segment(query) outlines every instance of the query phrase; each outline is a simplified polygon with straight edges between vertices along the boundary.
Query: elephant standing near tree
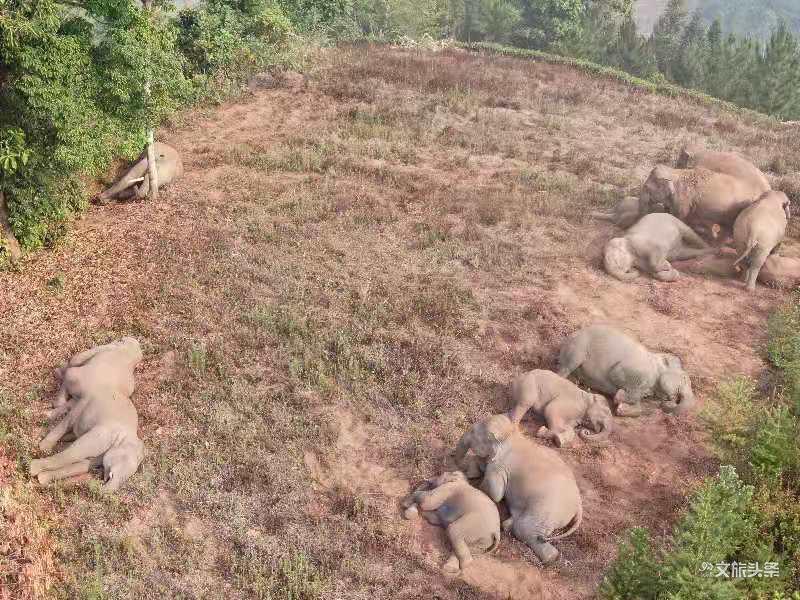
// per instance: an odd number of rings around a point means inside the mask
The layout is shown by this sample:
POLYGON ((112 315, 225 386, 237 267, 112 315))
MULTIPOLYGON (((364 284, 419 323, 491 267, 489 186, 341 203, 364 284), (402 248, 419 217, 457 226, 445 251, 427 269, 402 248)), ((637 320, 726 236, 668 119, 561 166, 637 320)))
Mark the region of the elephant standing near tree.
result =
POLYGON ((592 429, 581 429, 578 434, 586 442, 595 445, 605 445, 613 428, 613 417, 605 397, 583 391, 573 383, 550 371, 542 370, 533 370, 516 377, 512 385, 513 404, 508 416, 514 425, 518 425, 528 411, 532 409, 539 416, 544 418, 546 425, 542 426, 537 433, 538 437, 552 440, 559 447, 567 446, 575 439, 575 426, 584 424, 592 429))
POLYGON ((700 167, 693 169, 674 169, 665 165, 657 165, 651 172, 641 190, 640 201, 643 213, 668 212, 696 230, 714 231, 716 227, 724 228, 726 236, 729 235, 731 227, 741 211, 759 198, 762 192, 761 187, 727 174, 719 173, 700 167))
POLYGON ((791 215, 789 198, 782 192, 776 191, 771 191, 766 193, 752 205, 743 210, 734 223, 734 241, 740 255, 734 263, 734 267, 744 260, 748 261, 748 266, 745 277, 746 288, 752 292, 755 288, 758 275, 768 258, 782 242, 791 215))
POLYGON ((771 190, 771 186, 764 173, 745 157, 735 152, 723 152, 706 150, 701 145, 689 144, 684 147, 679 155, 676 165, 677 169, 685 169, 704 168, 714 172, 729 175, 745 182, 758 197, 771 190))
POLYGON ((641 400, 652 395, 663 400, 662 407, 666 412, 685 413, 696 403, 690 379, 678 357, 670 354, 652 353, 637 341, 610 326, 602 325, 593 325, 580 330, 568 337, 560 349, 559 366, 559 375, 566 377, 577 371, 578 377, 593 389, 612 396, 618 416, 638 416, 642 413, 641 400))
POLYGON ((445 473, 437 478, 427 481, 412 494, 402 502, 406 519, 414 519, 422 510, 422 516, 433 525, 445 527, 453 550, 453 555, 448 559, 443 568, 445 572, 454 573, 466 567, 472 560, 471 548, 483 552, 493 552, 500 542, 500 516, 496 505, 486 494, 470 485, 464 473, 457 471, 445 473))
POLYGON ((483 476, 480 488, 495 502, 505 501, 511 516, 502 523, 503 528, 528 545, 544 565, 552 564, 559 556, 559 552, 550 542, 569 536, 576 531, 582 521, 582 504, 579 490, 572 471, 555 450, 538 445, 521 434, 506 414, 490 416, 479 422, 461 437, 453 457, 458 465, 464 463, 468 452, 472 451, 481 463, 483 476), (552 535, 559 529, 566 529, 562 534, 552 535))
POLYGON ((66 365, 55 371, 62 382, 54 403, 55 408, 48 417, 52 421, 67 413, 48 433, 39 446, 41 450, 47 452, 53 449, 59 440, 68 437, 75 441, 62 452, 46 458, 31 460, 30 473, 42 484, 86 473, 93 467, 102 465, 104 473, 104 491, 115 491, 137 470, 144 457, 144 446, 137 434, 138 414, 130 399, 134 391, 134 369, 142 359, 141 347, 135 338, 126 337, 116 342, 96 347, 75 355, 66 365))
MULTIPOLYGON (((148 172, 148 163, 147 154, 143 153, 136 162, 117 183, 98 196, 98 202, 104 203, 113 198, 127 199, 133 197, 142 199, 150 193, 150 178, 148 172)), ((184 172, 183 165, 179 152, 173 147, 157 141, 154 145, 156 160, 158 187, 161 188, 173 182, 182 176, 184 172)))
POLYGON ((664 213, 653 213, 644 216, 621 237, 611 239, 606 245, 604 252, 604 265, 606 272, 621 281, 627 282, 636 279, 642 270, 647 271, 660 281, 671 282, 679 279, 679 274, 669 262, 675 260, 687 260, 716 252, 687 225, 672 215, 664 213))

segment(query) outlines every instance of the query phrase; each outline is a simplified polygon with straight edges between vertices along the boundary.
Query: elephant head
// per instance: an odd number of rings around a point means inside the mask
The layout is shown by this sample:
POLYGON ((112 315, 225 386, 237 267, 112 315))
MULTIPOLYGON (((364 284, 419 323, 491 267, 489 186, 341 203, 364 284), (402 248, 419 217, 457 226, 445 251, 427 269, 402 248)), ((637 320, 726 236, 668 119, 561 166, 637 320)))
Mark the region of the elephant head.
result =
POLYGON ((696 164, 696 160, 699 153, 704 152, 704 148, 697 144, 688 144, 681 150, 676 163, 676 167, 682 169, 693 168, 696 164))
POLYGON ((635 257, 627 238, 622 237, 612 239, 606 244, 604 252, 604 267, 607 273, 620 280, 625 282, 634 280, 639 276, 639 272, 635 265, 635 257))
POLYGON ((124 482, 136 472, 144 457, 144 443, 136 437, 132 440, 128 439, 119 444, 112 447, 103 455, 104 490, 110 492, 116 491, 124 482))
POLYGON ((667 366, 663 372, 659 376, 657 387, 657 395, 663 400, 662 409, 668 413, 684 414, 693 407, 696 401, 692 388, 690 378, 680 365, 680 360, 676 357, 672 357, 672 364, 667 366))
POLYGON ((599 445, 603 445, 607 442, 613 427, 613 415, 604 396, 592 393, 583 422, 587 429, 583 429, 579 430, 579 436, 585 441, 590 444, 599 445))
MULTIPOLYGON (((515 427, 507 414, 499 414, 487 418, 477 423, 467 432, 461 438, 456 449, 454 457, 457 465, 462 466, 466 455, 470 448, 483 464, 495 460, 504 443, 511 435, 515 431, 515 427)), ((474 472, 474 465, 469 465, 474 472)), ((467 473, 468 477, 472 473, 467 473)))
POLYGON ((657 212, 672 212, 671 209, 675 193, 675 187, 673 179, 673 172, 671 168, 665 165, 657 165, 651 172, 648 178, 643 185, 640 195, 640 206, 642 214, 657 212))

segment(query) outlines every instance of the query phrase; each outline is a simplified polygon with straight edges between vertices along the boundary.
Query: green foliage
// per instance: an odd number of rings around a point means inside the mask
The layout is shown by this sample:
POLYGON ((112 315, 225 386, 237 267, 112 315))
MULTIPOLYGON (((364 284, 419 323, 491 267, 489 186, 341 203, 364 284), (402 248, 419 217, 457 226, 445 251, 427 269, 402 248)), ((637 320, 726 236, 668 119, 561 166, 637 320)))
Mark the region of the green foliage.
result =
POLYGON ((238 90, 246 76, 272 62, 291 30, 290 22, 278 6, 266 0, 211 0, 174 18, 167 0, 153 3, 164 10, 145 13, 139 0, 0 0, 0 187, 7 200, 10 224, 23 247, 30 249, 52 244, 63 232, 70 215, 87 204, 83 178, 101 173, 115 156, 135 157, 142 149, 147 131, 185 104, 203 99, 217 99, 238 90))

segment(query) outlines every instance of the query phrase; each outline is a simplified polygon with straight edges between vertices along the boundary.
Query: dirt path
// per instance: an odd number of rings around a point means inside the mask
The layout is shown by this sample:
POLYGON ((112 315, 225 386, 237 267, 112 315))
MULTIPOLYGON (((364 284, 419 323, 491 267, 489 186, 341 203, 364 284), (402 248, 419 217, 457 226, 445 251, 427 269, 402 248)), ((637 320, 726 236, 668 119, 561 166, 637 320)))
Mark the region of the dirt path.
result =
POLYGON ((763 166, 782 150, 785 138, 712 110, 652 97, 555 66, 447 52, 440 55, 383 49, 333 51, 305 85, 296 80, 215 110, 193 113, 159 137, 184 152, 186 176, 157 201, 92 208, 57 249, 31 257, 22 273, 0 275, 0 397, 7 435, 0 459, 0 482, 9 483, 12 501, 0 526, 21 550, 0 565, 1 582, 16 595, 72 595, 100 589, 110 597, 248 597, 302 592, 306 598, 591 598, 616 550, 616 537, 635 524, 666 532, 693 484, 717 469, 703 444, 702 425, 655 412, 639 419, 620 422, 611 448, 563 450, 578 476, 586 518, 577 535, 559 544, 565 561, 557 567, 541 570, 526 547, 506 537, 496 555, 479 559, 460 579, 439 574, 446 550, 441 531, 399 518, 397 499, 415 483, 445 468, 449 449, 468 425, 488 412, 505 409, 510 378, 523 369, 552 367, 560 340, 577 327, 596 321, 612 323, 638 336, 651 348, 677 353, 689 368, 701 403, 709 399, 717 382, 738 373, 759 377, 767 315, 787 296, 764 288, 748 296, 737 283, 686 276, 673 285, 642 278, 631 285, 610 280, 599 268, 600 248, 615 229, 589 221, 585 213, 636 189, 649 168, 691 138, 748 151, 763 166), (123 335, 138 335, 146 351, 135 397, 148 454, 142 470, 116 499, 100 499, 91 489, 41 490, 26 481, 25 467, 53 386, 51 369, 80 348, 123 335), (18 524, 46 518, 48 526, 31 534, 18 524))

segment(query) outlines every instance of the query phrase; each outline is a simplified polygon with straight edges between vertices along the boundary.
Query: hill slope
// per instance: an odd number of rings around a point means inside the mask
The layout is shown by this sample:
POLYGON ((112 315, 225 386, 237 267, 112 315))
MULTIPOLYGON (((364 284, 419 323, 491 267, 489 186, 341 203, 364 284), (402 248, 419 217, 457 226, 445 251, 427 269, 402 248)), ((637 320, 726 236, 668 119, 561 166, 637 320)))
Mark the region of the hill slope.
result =
POLYGON ((510 378, 524 369, 553 367, 560 342, 577 327, 601 320, 628 330, 653 348, 680 354, 692 374, 699 400, 707 400, 718 381, 737 373, 756 375, 765 367, 756 348, 764 340, 766 316, 789 296, 763 287, 750 296, 735 282, 687 276, 669 285, 644 277, 629 285, 613 280, 600 270, 601 247, 618 230, 587 218, 588 211, 636 191, 654 163, 673 160, 681 143, 691 139, 747 152, 764 167, 800 153, 800 140, 774 124, 763 128, 715 109, 655 96, 563 67, 538 62, 467 54, 363 47, 328 51, 307 84, 289 77, 241 101, 188 114, 158 136, 183 152, 186 174, 155 201, 93 207, 59 248, 31 257, 23 272, 0 274, 0 335, 0 483, 4 490, 0 538, 11 551, 0 553, 0 597, 51 597, 389 599, 590 598, 615 552, 615 537, 635 524, 665 531, 694 482, 716 471, 695 419, 679 420, 655 410, 639 419, 619 420, 610 448, 581 446, 560 451, 576 473, 584 500, 584 521, 577 535, 558 543, 565 560, 557 567, 540 569, 527 547, 505 536, 496 555, 479 558, 459 579, 442 576, 447 547, 441 530, 399 518, 398 499, 421 480, 448 467, 448 454, 465 428, 488 413, 506 409, 510 378), (145 350, 134 397, 147 454, 142 469, 111 499, 88 487, 40 489, 26 473, 54 387, 52 369, 77 350, 124 335, 137 335, 145 350))

